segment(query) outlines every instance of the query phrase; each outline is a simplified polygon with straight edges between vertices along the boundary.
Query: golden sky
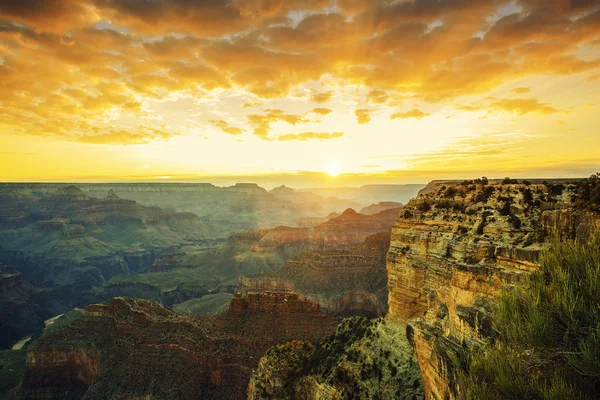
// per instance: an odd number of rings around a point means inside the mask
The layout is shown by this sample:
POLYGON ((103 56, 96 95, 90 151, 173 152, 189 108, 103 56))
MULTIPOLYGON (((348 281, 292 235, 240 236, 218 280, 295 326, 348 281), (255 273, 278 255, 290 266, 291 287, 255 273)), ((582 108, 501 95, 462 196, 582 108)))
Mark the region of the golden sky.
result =
POLYGON ((122 180, 264 180, 297 182, 297 186, 421 182, 436 178, 488 177, 583 177, 600 169, 600 3, 596 0, 379 0, 0 0, 0 181, 27 180, 113 181, 122 180))

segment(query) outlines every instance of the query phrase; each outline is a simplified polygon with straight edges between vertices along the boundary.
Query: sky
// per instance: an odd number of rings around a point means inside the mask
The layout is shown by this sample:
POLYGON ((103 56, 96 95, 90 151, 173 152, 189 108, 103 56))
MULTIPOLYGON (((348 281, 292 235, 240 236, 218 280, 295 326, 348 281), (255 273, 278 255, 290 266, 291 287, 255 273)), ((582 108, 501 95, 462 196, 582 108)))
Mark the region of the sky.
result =
POLYGON ((292 182, 294 186, 352 186, 370 183, 423 183, 433 179, 487 177, 584 177, 600 170, 600 2, 593 0, 167 0, 0 0, 0 181, 251 181, 277 184, 292 182))

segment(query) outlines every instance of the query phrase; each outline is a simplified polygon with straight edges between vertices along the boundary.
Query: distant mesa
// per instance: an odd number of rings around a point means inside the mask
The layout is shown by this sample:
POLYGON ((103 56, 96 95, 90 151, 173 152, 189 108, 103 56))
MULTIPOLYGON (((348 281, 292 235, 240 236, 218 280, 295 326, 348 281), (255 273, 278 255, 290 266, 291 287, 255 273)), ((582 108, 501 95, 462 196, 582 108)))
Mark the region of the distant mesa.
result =
POLYGON ((369 206, 363 208, 358 212, 361 214, 372 215, 389 209, 398 208, 402 208, 403 204, 399 202, 386 201, 388 202, 384 202, 374 203, 369 206))
POLYGON ((107 196, 106 195, 105 200, 110 201, 117 201, 121 200, 119 196, 115 193, 113 189, 110 189, 107 196))
POLYGON ((279 186, 271 190, 271 193, 275 195, 293 195, 295 192, 295 190, 291 188, 284 185, 279 186))
POLYGON ((353 217, 357 215, 358 214, 354 209, 350 208, 348 208, 342 213, 341 217, 353 217))
POLYGON ((56 193, 56 194, 51 197, 53 200, 72 201, 79 201, 88 200, 89 198, 83 190, 74 185, 70 185, 70 186, 59 188, 56 193))

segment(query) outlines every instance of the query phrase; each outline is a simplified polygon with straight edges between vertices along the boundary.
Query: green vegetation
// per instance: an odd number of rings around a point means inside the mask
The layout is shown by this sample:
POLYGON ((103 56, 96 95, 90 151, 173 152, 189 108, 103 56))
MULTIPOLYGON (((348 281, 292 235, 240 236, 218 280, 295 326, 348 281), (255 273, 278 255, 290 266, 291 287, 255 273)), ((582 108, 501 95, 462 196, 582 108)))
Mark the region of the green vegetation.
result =
POLYGON ((405 335, 405 328, 398 324, 389 324, 382 318, 370 320, 363 317, 346 318, 339 326, 335 334, 318 344, 312 345, 293 342, 268 350, 260 361, 258 369, 252 377, 251 382, 255 389, 254 398, 271 399, 281 399, 294 398, 295 394, 311 393, 311 388, 319 387, 322 392, 331 394, 332 398, 355 399, 398 399, 415 400, 423 398, 423 388, 419 369, 405 335))
POLYGON ((596 235, 589 243, 555 242, 543 257, 540 271, 534 273, 524 286, 508 288, 503 291, 494 317, 494 325, 498 338, 470 352, 465 359, 466 368, 459 381, 461 396, 468 399, 595 399, 600 391, 600 313, 598 309, 600 302, 600 235, 596 235))
POLYGON ((600 172, 597 173, 582 181, 577 184, 578 187, 577 194, 575 201, 578 206, 589 209, 595 211, 600 211, 600 172))
POLYGON ((15 393, 20 386, 25 364, 26 352, 25 348, 18 350, 10 350, 0 351, 0 398, 8 398, 10 393, 15 393))

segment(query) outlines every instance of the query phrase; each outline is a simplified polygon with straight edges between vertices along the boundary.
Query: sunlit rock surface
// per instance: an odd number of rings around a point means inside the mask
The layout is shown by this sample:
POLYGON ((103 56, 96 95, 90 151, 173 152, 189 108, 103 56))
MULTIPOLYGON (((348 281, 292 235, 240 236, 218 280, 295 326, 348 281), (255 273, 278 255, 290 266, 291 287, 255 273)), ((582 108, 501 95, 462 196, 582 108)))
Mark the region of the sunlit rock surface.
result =
POLYGON ((422 371, 426 398, 433 399, 453 398, 458 390, 452 367, 460 355, 462 346, 467 346, 481 338, 493 335, 489 315, 494 299, 505 285, 520 281, 537 268, 541 252, 553 236, 564 238, 586 238, 592 230, 600 227, 600 218, 595 214, 574 210, 570 207, 574 186, 560 183, 538 184, 467 183, 463 184, 438 182, 430 185, 405 207, 391 233, 391 243, 387 258, 389 298, 389 312, 392 317, 408 322, 407 333, 422 371))

